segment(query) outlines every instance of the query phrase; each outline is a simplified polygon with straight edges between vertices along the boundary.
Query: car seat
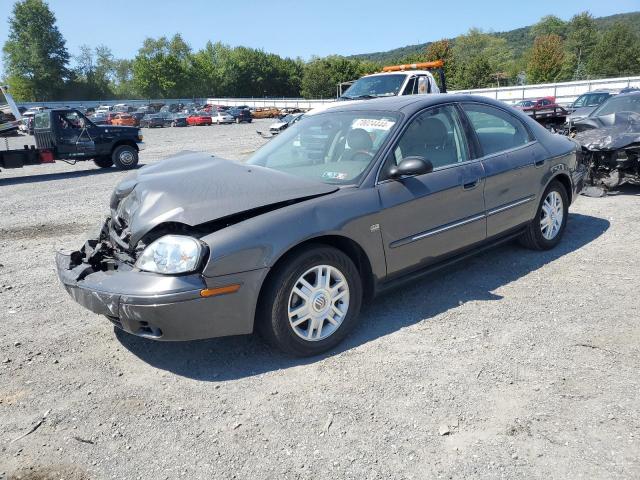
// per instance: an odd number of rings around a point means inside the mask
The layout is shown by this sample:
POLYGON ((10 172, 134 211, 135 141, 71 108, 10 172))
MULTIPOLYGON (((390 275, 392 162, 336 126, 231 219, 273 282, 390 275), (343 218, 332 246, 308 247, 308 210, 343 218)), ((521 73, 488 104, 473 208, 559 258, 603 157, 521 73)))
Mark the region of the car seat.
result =
POLYGON ((368 132, 361 128, 357 128, 350 131, 347 135, 346 140, 346 144, 350 150, 346 150, 341 157, 341 161, 350 161, 354 160, 356 156, 364 154, 370 155, 373 147, 373 142, 368 132))

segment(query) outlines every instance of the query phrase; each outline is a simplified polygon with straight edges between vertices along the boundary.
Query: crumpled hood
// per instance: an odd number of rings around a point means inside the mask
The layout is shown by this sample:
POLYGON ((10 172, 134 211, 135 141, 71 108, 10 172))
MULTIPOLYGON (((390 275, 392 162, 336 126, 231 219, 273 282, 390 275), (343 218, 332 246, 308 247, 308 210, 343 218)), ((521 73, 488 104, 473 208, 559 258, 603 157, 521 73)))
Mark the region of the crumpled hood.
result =
POLYGON ((589 116, 589 114, 595 110, 595 105, 590 107, 582 107, 578 108, 572 112, 570 114, 567 118, 567 122, 575 122, 583 119, 589 116))
POLYGON ((144 167, 126 178, 115 188, 111 200, 112 215, 119 213, 128 217, 125 221, 131 234, 130 244, 135 245, 145 234, 158 225, 167 222, 174 222, 194 226, 257 208, 292 200, 300 200, 337 191, 338 187, 258 166, 242 164, 195 152, 185 152, 166 159, 156 164, 144 167), (128 208, 118 208, 119 202, 126 197, 122 204, 128 208))
POLYGON ((582 121, 575 124, 578 131, 575 138, 582 146, 590 150, 616 150, 625 148, 636 143, 640 143, 640 115, 626 111, 625 113, 608 115, 600 117, 590 117, 582 121))

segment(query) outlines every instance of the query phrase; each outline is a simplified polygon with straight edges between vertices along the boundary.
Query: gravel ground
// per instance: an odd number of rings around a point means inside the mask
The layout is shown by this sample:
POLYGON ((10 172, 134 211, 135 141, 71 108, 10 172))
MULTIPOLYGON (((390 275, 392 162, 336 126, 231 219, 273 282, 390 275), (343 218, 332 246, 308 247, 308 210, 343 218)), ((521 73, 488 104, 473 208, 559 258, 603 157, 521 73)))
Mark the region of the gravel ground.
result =
MULTIPOLYGON (((640 189, 630 188, 607 198, 579 198, 574 205, 563 242, 553 252, 532 252, 510 244, 377 299, 364 309, 360 328, 337 350, 313 359, 292 359, 268 348, 256 337, 246 336, 185 343, 156 343, 114 331, 110 323, 73 303, 56 280, 53 257, 57 248, 78 247, 106 214, 110 190, 125 173, 95 168, 91 162, 74 166, 60 164, 0 172, 3 205, 0 225, 0 478, 47 479, 200 479, 428 479, 441 478, 576 479, 640 479, 640 308, 637 301, 640 282, 640 189)), ((199 149, 239 160, 265 141, 254 133, 264 123, 147 131, 142 163, 151 163, 182 149, 199 149)))

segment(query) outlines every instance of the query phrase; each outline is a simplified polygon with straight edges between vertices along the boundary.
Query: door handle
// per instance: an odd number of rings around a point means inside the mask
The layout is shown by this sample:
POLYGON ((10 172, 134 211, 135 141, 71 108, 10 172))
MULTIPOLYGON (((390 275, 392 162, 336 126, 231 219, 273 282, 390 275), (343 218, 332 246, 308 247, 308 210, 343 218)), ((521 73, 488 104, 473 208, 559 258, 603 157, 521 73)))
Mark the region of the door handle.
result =
POLYGON ((534 162, 535 166, 539 167, 540 166, 544 165, 545 161, 545 159, 542 159, 534 162))
POLYGON ((470 182, 463 184, 463 189, 466 190, 470 190, 474 188, 479 184, 480 180, 479 178, 470 182))

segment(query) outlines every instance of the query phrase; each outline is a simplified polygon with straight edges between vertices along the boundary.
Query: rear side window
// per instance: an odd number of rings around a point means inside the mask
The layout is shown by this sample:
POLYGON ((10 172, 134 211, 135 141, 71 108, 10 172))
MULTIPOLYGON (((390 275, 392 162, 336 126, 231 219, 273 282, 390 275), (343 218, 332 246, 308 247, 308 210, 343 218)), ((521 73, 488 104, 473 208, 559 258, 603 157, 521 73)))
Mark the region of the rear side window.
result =
POLYGON ((477 136, 484 155, 494 154, 524 145, 532 140, 531 136, 521 121, 503 110, 491 106, 476 104, 463 104, 463 108, 477 136))

